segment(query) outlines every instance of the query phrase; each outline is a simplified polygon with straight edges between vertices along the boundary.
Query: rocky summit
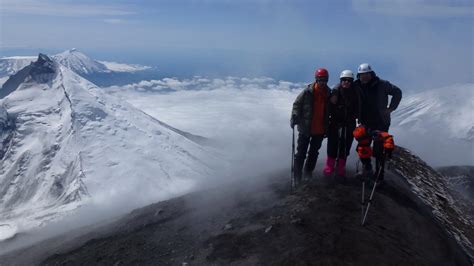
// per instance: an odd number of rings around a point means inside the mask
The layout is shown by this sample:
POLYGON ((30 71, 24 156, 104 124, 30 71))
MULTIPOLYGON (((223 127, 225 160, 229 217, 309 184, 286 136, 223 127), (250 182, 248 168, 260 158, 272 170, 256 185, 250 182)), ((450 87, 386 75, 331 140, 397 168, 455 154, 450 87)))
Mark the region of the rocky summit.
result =
MULTIPOLYGON (((177 265, 186 263, 190 265, 472 265, 466 247, 452 235, 462 229, 464 237, 472 242, 472 226, 447 230, 450 225, 443 222, 442 215, 435 212, 433 206, 428 206, 429 190, 421 183, 414 187, 415 182, 401 174, 403 167, 417 167, 418 175, 427 175, 419 170, 430 167, 413 159, 407 150, 397 148, 392 163, 404 164, 397 168, 391 166, 382 185, 376 189, 365 226, 361 226, 361 182, 355 178, 315 177, 294 191, 290 191, 288 172, 277 172, 270 175, 225 186, 219 186, 148 206, 134 211, 113 223, 84 229, 45 241, 40 244, 0 257, 5 263, 53 265, 128 265, 132 264, 149 265, 177 265)), ((372 186, 370 181, 366 186, 366 199, 372 186)), ((437 198, 447 204, 454 204, 438 195, 437 198)))

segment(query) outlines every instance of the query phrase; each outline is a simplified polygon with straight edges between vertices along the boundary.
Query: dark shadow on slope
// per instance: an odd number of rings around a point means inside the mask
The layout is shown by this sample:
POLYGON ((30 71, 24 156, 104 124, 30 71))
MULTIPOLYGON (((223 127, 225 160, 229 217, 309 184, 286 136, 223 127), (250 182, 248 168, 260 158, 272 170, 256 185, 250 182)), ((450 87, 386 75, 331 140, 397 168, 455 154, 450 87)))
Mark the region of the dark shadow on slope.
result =
POLYGON ((17 89, 19 85, 23 83, 29 75, 32 65, 29 65, 22 69, 14 75, 9 78, 3 85, 1 90, 0 91, 0 99, 4 98, 17 89))

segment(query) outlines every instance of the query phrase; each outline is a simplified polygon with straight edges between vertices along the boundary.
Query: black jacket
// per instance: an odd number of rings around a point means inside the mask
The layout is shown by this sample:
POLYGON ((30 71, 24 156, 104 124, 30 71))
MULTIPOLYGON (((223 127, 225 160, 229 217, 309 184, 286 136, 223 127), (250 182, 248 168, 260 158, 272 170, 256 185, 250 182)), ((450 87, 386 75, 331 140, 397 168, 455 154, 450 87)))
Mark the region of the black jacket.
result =
POLYGON ((358 117, 360 123, 374 129, 383 129, 387 130, 391 122, 390 115, 387 111, 387 107, 393 111, 398 107, 402 97, 402 91, 396 86, 385 80, 380 79, 374 73, 374 75, 370 83, 363 87, 359 79, 354 82, 354 87, 360 98, 360 113, 358 117), (390 104, 388 102, 390 94, 392 97, 390 104))
POLYGON ((338 127, 343 126, 347 126, 351 127, 355 126, 356 119, 359 118, 361 105, 360 104, 360 96, 356 91, 353 85, 347 89, 343 89, 338 83, 331 92, 328 109, 329 113, 329 125, 338 127))

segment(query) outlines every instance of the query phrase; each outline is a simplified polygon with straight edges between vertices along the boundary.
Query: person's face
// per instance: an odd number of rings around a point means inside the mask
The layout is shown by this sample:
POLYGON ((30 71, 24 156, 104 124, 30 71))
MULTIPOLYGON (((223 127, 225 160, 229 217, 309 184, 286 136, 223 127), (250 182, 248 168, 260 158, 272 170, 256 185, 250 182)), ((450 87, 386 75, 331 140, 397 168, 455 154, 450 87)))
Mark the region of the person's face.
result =
POLYGON ((342 78, 340 81, 341 87, 347 89, 345 88, 349 88, 351 85, 353 81, 353 79, 349 78, 342 78))
POLYGON ((327 85, 327 81, 322 80, 318 80, 317 83, 319 86, 326 86, 327 85))
POLYGON ((324 78, 325 77, 321 78, 317 78, 316 81, 319 86, 326 86, 328 81, 328 78, 324 78))
POLYGON ((363 73, 359 74, 359 80, 360 80, 362 84, 366 84, 370 82, 372 78, 372 73, 370 72, 366 72, 368 73, 363 73))

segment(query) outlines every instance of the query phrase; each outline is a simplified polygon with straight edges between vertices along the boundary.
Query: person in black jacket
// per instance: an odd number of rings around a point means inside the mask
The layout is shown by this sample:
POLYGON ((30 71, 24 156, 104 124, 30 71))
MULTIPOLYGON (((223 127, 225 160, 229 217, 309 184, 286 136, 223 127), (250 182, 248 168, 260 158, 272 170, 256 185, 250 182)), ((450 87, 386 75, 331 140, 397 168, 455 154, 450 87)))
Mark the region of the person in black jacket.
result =
POLYGON ((340 83, 335 86, 331 93, 328 109, 329 113, 328 141, 327 146, 327 155, 326 164, 322 173, 327 176, 331 175, 334 171, 336 165, 337 169, 336 174, 339 176, 345 176, 346 159, 348 156, 354 139, 353 132, 356 126, 356 119, 360 112, 359 97, 353 86, 354 78, 352 71, 348 70, 343 70, 340 75, 340 83))
MULTIPOLYGON (((379 131, 388 132, 391 120, 390 115, 398 106, 402 97, 402 92, 398 87, 385 80, 380 79, 374 72, 369 64, 365 63, 359 66, 358 70, 357 79, 354 83, 354 86, 361 99, 359 121, 365 128, 368 133, 379 131), (393 96, 389 104, 389 95, 393 96)), ((373 155, 376 159, 376 166, 379 166, 383 153, 383 143, 379 140, 375 140, 373 146, 373 155)), ((365 177, 373 175, 371 160, 370 156, 369 158, 360 158, 363 165, 363 170, 360 174, 365 177)), ((383 180, 383 172, 380 177, 380 180, 383 180)))

